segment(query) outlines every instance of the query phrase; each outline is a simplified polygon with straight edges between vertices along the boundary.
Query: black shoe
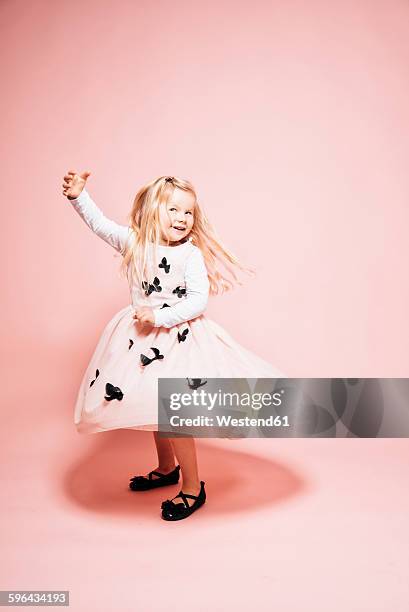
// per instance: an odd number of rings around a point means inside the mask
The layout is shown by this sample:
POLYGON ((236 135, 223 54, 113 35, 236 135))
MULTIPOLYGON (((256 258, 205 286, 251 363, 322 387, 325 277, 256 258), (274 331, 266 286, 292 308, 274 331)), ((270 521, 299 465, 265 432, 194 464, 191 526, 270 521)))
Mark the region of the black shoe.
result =
POLYGON ((178 465, 173 471, 168 474, 163 474, 159 472, 155 471, 149 472, 149 477, 147 478, 143 476, 135 476, 130 479, 129 488, 134 491, 143 491, 163 486, 178 484, 179 478, 180 466, 178 465), (160 477, 153 480, 152 476, 153 474, 160 477))
POLYGON ((206 495, 204 486, 206 482, 200 481, 201 487, 198 497, 188 494, 186 494, 181 490, 175 498, 180 497, 183 501, 183 503, 175 503, 171 500, 164 501, 161 506, 162 512, 162 518, 169 521, 174 521, 183 519, 188 517, 205 503, 206 499, 206 495), (189 504, 186 498, 190 498, 195 500, 191 506, 189 504))

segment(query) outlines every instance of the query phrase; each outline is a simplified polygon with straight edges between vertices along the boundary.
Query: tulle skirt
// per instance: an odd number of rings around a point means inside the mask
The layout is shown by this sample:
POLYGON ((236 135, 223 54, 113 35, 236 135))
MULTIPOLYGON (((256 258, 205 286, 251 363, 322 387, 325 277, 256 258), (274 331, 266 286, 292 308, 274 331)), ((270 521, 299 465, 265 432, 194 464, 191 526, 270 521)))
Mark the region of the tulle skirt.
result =
POLYGON ((276 368, 239 344, 219 325, 204 315, 168 329, 139 323, 133 319, 134 307, 130 304, 115 314, 103 330, 80 385, 75 408, 74 423, 79 433, 95 433, 120 428, 158 431, 158 378, 285 378, 284 374, 276 368))

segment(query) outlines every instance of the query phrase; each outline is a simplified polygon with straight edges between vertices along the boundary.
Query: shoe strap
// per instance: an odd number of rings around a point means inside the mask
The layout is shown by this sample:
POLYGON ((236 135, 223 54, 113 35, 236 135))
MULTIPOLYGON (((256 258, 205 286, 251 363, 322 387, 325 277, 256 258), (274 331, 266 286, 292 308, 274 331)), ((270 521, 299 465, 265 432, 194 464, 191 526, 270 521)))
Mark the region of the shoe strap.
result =
POLYGON ((200 481, 201 488, 200 489, 198 496, 195 496, 188 494, 183 493, 184 496, 195 500, 198 500, 204 488, 204 484, 206 484, 202 481, 200 481))
POLYGON ((181 492, 175 497, 179 497, 182 498, 184 505, 188 508, 190 508, 190 506, 186 498, 187 497, 192 497, 188 495, 183 493, 183 491, 179 491, 181 492))
POLYGON ((179 471, 180 467, 178 464, 171 472, 167 474, 163 474, 159 472, 155 471, 150 472, 149 474, 149 478, 151 481, 152 477, 151 475, 154 474, 159 476, 163 478, 165 478, 169 476, 175 472, 175 471, 179 471))
POLYGON ((172 501, 178 497, 182 498, 183 501, 186 507, 190 508, 191 507, 186 498, 190 498, 194 500, 196 500, 199 498, 200 494, 200 492, 198 496, 195 496, 190 494, 186 494, 182 491, 179 492, 179 493, 172 501))
POLYGON ((171 472, 167 474, 163 474, 159 472, 155 471, 151 471, 149 474, 150 481, 152 478, 152 474, 154 474, 160 477, 164 478, 168 477, 172 474, 173 474, 176 469, 175 467, 175 469, 171 471, 171 472))
POLYGON ((153 474, 159 476, 159 477, 163 477, 167 476, 156 471, 152 471, 150 472, 149 473, 149 480, 152 480, 152 476, 153 474))

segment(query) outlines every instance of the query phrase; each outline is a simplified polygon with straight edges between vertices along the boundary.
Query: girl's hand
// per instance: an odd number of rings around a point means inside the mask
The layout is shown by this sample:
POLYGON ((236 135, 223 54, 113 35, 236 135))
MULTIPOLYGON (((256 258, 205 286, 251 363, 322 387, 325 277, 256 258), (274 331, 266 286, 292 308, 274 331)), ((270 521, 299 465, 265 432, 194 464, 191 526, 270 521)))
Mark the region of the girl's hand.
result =
POLYGON ((63 195, 67 196, 70 200, 78 197, 82 191, 85 185, 87 179, 91 173, 87 171, 80 174, 73 171, 69 171, 64 177, 63 190, 63 195))
POLYGON ((133 316, 134 319, 141 323, 149 323, 153 325, 154 325, 155 322, 153 309, 149 307, 141 307, 136 310, 134 315, 133 316))

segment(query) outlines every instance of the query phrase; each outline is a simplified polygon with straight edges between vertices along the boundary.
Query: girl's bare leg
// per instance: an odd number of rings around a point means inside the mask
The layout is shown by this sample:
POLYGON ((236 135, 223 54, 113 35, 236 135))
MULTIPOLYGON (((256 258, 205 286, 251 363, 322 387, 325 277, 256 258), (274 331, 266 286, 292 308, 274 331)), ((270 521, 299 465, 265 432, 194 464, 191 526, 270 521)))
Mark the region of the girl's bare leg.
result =
MULTIPOLYGON (((159 438, 157 431, 153 431, 154 438, 158 457, 158 467, 153 469, 163 474, 167 474, 175 469, 176 465, 175 460, 174 451, 169 439, 167 438, 159 438)), ((153 474, 151 478, 156 479, 159 477, 153 474)))
MULTIPOLYGON (((199 493, 201 488, 198 474, 198 470, 196 450, 195 438, 170 438, 175 454, 181 469, 183 479, 182 490, 185 493, 197 496, 199 493)), ((190 506, 194 503, 194 500, 188 498, 187 500, 190 506)), ((177 498, 175 503, 182 503, 181 499, 177 498)))

